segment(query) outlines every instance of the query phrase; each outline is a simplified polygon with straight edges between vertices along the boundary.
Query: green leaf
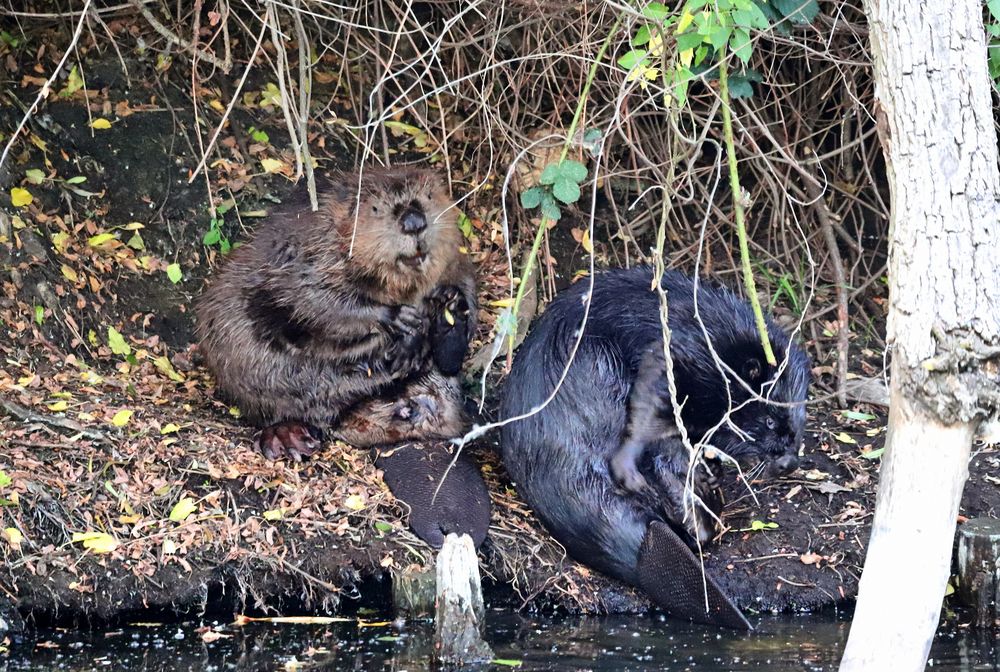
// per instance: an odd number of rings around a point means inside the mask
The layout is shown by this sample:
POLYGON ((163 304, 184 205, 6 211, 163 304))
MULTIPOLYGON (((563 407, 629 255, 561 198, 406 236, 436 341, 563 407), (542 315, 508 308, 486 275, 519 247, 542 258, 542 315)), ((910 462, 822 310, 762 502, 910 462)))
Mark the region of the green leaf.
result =
POLYGON ((561 210, 551 194, 545 194, 541 203, 541 212, 544 218, 554 221, 558 221, 561 217, 561 210))
POLYGON ((257 129, 251 126, 248 131, 254 141, 258 143, 265 144, 269 143, 269 136, 265 131, 257 129))
POLYGON ((812 22, 819 12, 819 6, 817 0, 770 0, 774 7, 786 18, 795 23, 806 24, 812 22))
POLYGON ((884 447, 866 452, 861 452, 860 454, 862 458, 870 460, 874 460, 880 458, 884 452, 885 448, 884 447))
POLYGON ((100 247, 115 239, 114 233, 107 232, 91 236, 88 240, 88 245, 95 247, 100 247))
POLYGON ((868 421, 875 420, 878 418, 876 416, 871 414, 853 411, 846 410, 841 412, 844 417, 852 420, 863 421, 868 421))
POLYGON ((139 233, 135 232, 132 237, 128 240, 126 244, 130 247, 137 250, 141 250, 145 249, 144 241, 139 233))
POLYGON ((728 27, 719 25, 712 28, 707 37, 710 44, 717 50, 719 50, 728 43, 730 36, 732 33, 732 29, 728 27))
POLYGON ((179 264, 174 263, 167 266, 166 272, 168 277, 172 283, 176 284, 181 281, 182 277, 182 272, 179 264))
POLYGON ((665 4, 658 2, 652 2, 642 9, 642 14, 647 18, 662 23, 670 16, 670 10, 665 4))
POLYGON ((741 74, 729 76, 729 84, 730 96, 735 99, 738 98, 749 98, 753 96, 753 88, 748 77, 741 74))
POLYGON ((490 661, 491 664, 509 667, 522 667, 522 661, 517 659, 501 659, 497 658, 490 661))
POLYGON ((459 212, 458 221, 458 226, 463 235, 463 237, 468 238, 472 235, 473 229, 471 219, 463 212, 459 212))
POLYGON ((125 340, 121 333, 116 330, 113 326, 108 326, 108 344, 114 354, 126 356, 132 352, 130 345, 125 340))
POLYGON ((576 182, 561 176, 553 185, 552 193, 555 198, 566 204, 576 203, 581 195, 580 185, 576 182))
POLYGON ((221 239, 219 246, 220 250, 223 255, 228 254, 232 247, 230 243, 227 239, 221 239))
POLYGON ((986 4, 992 17, 997 20, 1000 20, 1000 0, 987 0, 986 4))
POLYGON ((84 176, 75 176, 66 180, 66 184, 79 184, 85 182, 87 178, 84 176))
POLYGON ((40 305, 34 305, 34 312, 35 322, 39 325, 43 324, 44 314, 44 307, 40 305))
POLYGON ((630 44, 635 47, 638 47, 648 43, 651 38, 651 31, 648 25, 642 25, 631 40, 630 44))
POLYGON ((213 245, 219 242, 221 237, 221 231, 217 228, 214 227, 209 229, 206 233, 203 238, 203 244, 207 246, 213 245))
POLYGON ((703 42, 703 36, 695 32, 687 32, 676 36, 678 51, 684 51, 695 48, 703 42))
POLYGON ((521 193, 520 198, 520 202, 523 208, 528 209, 532 209, 540 205, 544 192, 540 187, 533 187, 521 193))
POLYGON ((553 184, 560 174, 559 164, 555 163, 551 163, 546 165, 539 178, 539 183, 543 185, 549 185, 553 184))
POLYGON ((0 489, 8 486, 12 483, 12 479, 8 475, 7 473, 0 469, 0 489))
POLYGON ((619 58, 617 62, 619 66, 627 70, 631 70, 639 64, 645 61, 648 51, 641 49, 636 49, 628 52, 619 58))
POLYGON ((382 521, 376 521, 374 525, 375 529, 383 533, 388 533, 393 531, 393 526, 389 523, 382 521))
POLYGON ((565 160, 559 164, 559 171, 561 176, 576 183, 581 183, 586 179, 588 171, 584 164, 575 160, 565 160))
POLYGON ((25 171, 25 175, 28 182, 32 184, 37 185, 41 184, 45 179, 45 174, 42 170, 38 169, 30 169, 25 171))
POLYGON ((741 28, 738 28, 733 31, 730 43, 730 47, 734 54, 746 65, 751 57, 752 49, 751 40, 747 31, 741 28))

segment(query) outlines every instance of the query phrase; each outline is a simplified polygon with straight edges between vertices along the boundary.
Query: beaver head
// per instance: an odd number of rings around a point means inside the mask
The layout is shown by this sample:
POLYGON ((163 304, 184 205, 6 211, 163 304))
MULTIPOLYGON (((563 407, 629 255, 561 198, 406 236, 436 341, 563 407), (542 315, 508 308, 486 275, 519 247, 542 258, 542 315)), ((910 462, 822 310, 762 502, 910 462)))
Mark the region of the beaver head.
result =
POLYGON ((361 275, 368 276, 389 295, 401 300, 434 285, 441 274, 454 260, 460 244, 460 233, 456 225, 456 210, 452 208, 444 186, 436 174, 426 170, 398 168, 392 170, 368 169, 363 172, 359 188, 355 180, 355 192, 350 195, 351 210, 337 220, 340 247, 349 249, 352 263, 361 275))
POLYGON ((728 427, 713 441, 733 458, 766 461, 772 474, 782 475, 790 473, 799 467, 798 455, 803 439, 806 417, 804 404, 807 395, 810 375, 807 357, 798 346, 781 333, 772 335, 771 339, 779 365, 773 367, 766 362, 759 342, 743 344, 741 358, 727 361, 733 371, 728 372, 730 378, 733 403, 730 421, 736 428, 728 427), (750 394, 740 381, 733 379, 733 372, 764 401, 750 394))

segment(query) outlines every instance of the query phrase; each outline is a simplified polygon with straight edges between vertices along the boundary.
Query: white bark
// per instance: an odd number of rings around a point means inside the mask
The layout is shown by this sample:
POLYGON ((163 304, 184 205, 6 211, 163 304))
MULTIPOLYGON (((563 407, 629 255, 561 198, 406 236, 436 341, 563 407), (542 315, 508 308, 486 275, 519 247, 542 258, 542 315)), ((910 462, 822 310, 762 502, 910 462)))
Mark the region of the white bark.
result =
POLYGON ((887 341, 893 349, 889 428, 874 522, 855 617, 840 670, 923 670, 936 626, 950 569, 952 541, 973 436, 978 423, 1000 406, 997 366, 1000 340, 1000 227, 997 222, 1000 179, 980 0, 864 0, 871 27, 880 135, 886 157, 892 196, 892 223, 890 231, 890 308, 887 341))

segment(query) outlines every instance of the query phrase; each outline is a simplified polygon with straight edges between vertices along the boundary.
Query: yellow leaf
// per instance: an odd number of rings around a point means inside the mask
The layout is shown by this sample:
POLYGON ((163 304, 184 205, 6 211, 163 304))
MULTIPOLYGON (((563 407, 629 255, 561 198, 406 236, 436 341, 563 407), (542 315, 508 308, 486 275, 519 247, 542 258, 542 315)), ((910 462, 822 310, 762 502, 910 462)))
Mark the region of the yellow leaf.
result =
POLYGON ((682 15, 677 25, 676 33, 679 34, 685 32, 687 28, 691 25, 694 19, 694 15, 690 11, 685 11, 682 15))
POLYGON ((180 523, 187 519, 197 508, 197 504, 189 497, 184 497, 177 502, 169 514, 169 518, 171 521, 180 523))
POLYGON ((101 233, 89 238, 88 244, 93 247, 100 247, 115 239, 115 235, 112 233, 101 233))
POLYGON ((61 268, 62 275, 68 280, 74 283, 78 282, 78 276, 75 270, 64 263, 61 268))
POLYGON ((447 307, 445 307, 443 315, 447 323, 451 326, 455 326, 455 321, 454 317, 447 307))
POLYGON ((274 509, 263 512, 263 517, 266 519, 264 520, 273 521, 283 518, 284 512, 283 507, 278 509, 274 509))
POLYGON ((23 540, 23 536, 17 528, 11 527, 4 528, 2 536, 7 540, 10 545, 16 549, 18 549, 23 540))
POLYGON ((131 222, 122 227, 124 230, 131 231, 136 231, 145 228, 143 224, 139 222, 131 222))
POLYGON ((113 537, 106 533, 92 532, 84 533, 73 533, 72 538, 73 543, 82 542, 84 547, 96 553, 108 553, 114 551, 119 545, 117 540, 113 537))
POLYGON ((119 410, 113 417, 111 421, 112 424, 117 427, 123 427, 130 421, 133 411, 129 410, 119 410))
POLYGON ((228 409, 228 411, 231 416, 235 418, 239 418, 241 417, 241 413, 240 409, 234 406, 228 409))
POLYGON ((225 111, 225 107, 222 102, 216 99, 213 99, 208 102, 211 108, 221 113, 225 111))
POLYGON ((512 298, 506 298, 490 302, 490 306, 505 308, 509 308, 513 306, 515 300, 512 298))
POLYGON ((61 254, 65 253, 67 244, 69 239, 69 234, 65 232, 59 232, 52 234, 51 238, 53 245, 57 252, 61 254))
POLYGON ((177 432, 182 428, 174 423, 169 423, 162 427, 160 431, 161 435, 164 435, 177 432))
POLYGON ((33 195, 26 189, 18 187, 15 187, 10 190, 11 202, 14 207, 21 207, 29 205, 33 202, 33 195))
POLYGON ((184 377, 175 370, 167 356, 161 356, 153 359, 153 362, 157 369, 172 380, 179 382, 183 381, 184 377))
POLYGON ((356 511, 363 509, 365 505, 364 499, 358 494, 351 494, 345 501, 345 506, 349 509, 356 511))
POLYGON ((261 159, 261 165, 267 173, 277 173, 288 169, 287 165, 282 161, 271 158, 261 159))
POLYGON ((62 400, 49 404, 48 405, 49 410, 56 412, 65 411, 68 406, 67 402, 65 400, 62 400))
POLYGON ((834 437, 838 441, 842 443, 849 444, 856 444, 856 440, 844 432, 841 432, 834 437))
POLYGON ((359 619, 357 622, 358 627, 383 627, 391 624, 393 621, 364 621, 359 619))
POLYGON ((134 524, 140 521, 142 517, 138 514, 123 514, 119 516, 119 522, 122 524, 134 524))
POLYGON ((90 125, 92 129, 99 130, 103 130, 110 129, 112 125, 110 121, 104 118, 94 118, 90 125))
POLYGON ((588 254, 593 252, 593 246, 590 237, 589 229, 584 229, 582 237, 581 244, 584 249, 588 254))

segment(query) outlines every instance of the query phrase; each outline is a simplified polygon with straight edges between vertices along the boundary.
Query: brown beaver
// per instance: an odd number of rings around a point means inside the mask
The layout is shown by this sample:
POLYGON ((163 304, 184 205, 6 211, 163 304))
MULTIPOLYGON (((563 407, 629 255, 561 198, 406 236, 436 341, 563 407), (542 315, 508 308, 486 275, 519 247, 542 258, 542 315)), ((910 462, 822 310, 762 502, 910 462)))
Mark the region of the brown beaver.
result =
POLYGON ((297 205, 278 212, 257 230, 251 240, 234 251, 197 305, 197 334, 205 361, 215 376, 219 394, 239 407, 248 420, 263 428, 258 444, 269 458, 285 456, 298 460, 320 448, 321 428, 331 427, 335 436, 359 447, 415 439, 449 438, 460 434, 465 423, 457 376, 476 320, 475 280, 471 263, 459 249, 461 236, 443 184, 432 172, 415 169, 367 169, 361 174, 342 174, 322 186, 318 212, 297 205))

